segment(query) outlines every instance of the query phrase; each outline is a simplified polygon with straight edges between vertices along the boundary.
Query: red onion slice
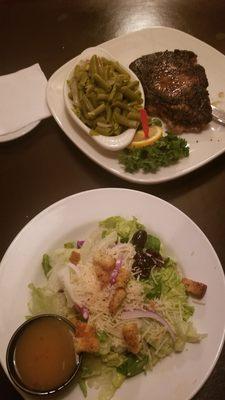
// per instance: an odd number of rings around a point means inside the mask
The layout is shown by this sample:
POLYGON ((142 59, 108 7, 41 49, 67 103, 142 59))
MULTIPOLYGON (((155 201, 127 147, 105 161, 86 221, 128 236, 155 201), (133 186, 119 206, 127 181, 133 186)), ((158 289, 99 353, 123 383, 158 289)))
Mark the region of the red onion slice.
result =
POLYGON ((118 258, 116 262, 115 267, 112 272, 110 276, 110 284, 112 285, 116 283, 117 276, 118 276, 120 269, 122 265, 122 260, 123 262, 122 258, 118 258))
POLYGON ((76 302, 74 305, 74 309, 81 314, 84 320, 88 320, 89 318, 89 312, 88 308, 84 306, 79 306, 76 302))
POLYGON ((175 340, 175 334, 173 330, 168 323, 168 322, 163 319, 160 315, 155 312, 151 311, 148 311, 136 309, 134 310, 125 311, 121 314, 121 318, 125 320, 131 319, 142 318, 150 318, 155 320, 162 324, 170 334, 174 342, 175 340))
POLYGON ((83 306, 81 308, 81 312, 84 319, 87 320, 89 319, 89 311, 87 307, 83 306))
POLYGON ((77 243, 77 248, 80 249, 83 245, 85 241, 83 240, 78 240, 77 243))

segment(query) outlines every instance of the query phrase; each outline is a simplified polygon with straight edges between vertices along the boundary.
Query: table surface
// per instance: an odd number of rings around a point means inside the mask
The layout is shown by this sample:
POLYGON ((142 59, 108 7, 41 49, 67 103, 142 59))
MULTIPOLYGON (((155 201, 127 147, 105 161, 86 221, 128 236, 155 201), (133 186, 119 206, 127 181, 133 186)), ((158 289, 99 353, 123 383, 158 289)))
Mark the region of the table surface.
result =
MULTIPOLYGON (((198 170, 177 180, 152 186, 144 186, 131 184, 110 174, 87 158, 63 133, 53 118, 44 119, 32 132, 22 138, 6 143, 0 144, 0 186, 1 190, 0 205, 0 224, 1 228, 0 253, 1 258, 12 240, 25 224, 42 210, 54 202, 71 194, 90 189, 106 187, 126 187, 148 192, 168 201, 186 213, 205 233, 214 247, 223 265, 225 265, 225 249, 224 245, 225 233, 225 153, 198 170)), ((157 25, 173 27, 184 31, 204 41, 225 54, 225 2, 221 0, 110 0, 66 0, 4 1, 0 0, 0 76, 39 62, 47 78, 58 68, 86 48, 136 30, 157 25)), ((211 376, 193 399, 197 400, 224 400, 225 382, 225 352, 224 349, 211 376)), ((0 366, 0 388, 1 398, 5 400, 21 400, 20 395, 15 391, 0 366)))

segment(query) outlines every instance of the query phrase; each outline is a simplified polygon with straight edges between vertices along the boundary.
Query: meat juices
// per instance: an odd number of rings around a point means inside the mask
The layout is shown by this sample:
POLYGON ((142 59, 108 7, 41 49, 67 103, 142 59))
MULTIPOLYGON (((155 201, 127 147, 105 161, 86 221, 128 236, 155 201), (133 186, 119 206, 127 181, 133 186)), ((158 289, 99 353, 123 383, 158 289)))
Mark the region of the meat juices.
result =
POLYGON ((137 76, 141 82, 145 93, 145 106, 150 116, 161 117, 167 126, 167 129, 171 129, 173 133, 192 132, 200 132, 212 119, 212 110, 207 89, 208 85, 208 81, 203 67, 197 63, 197 55, 191 51, 177 50, 171 51, 158 52, 151 54, 142 56, 131 63, 129 67, 137 76))

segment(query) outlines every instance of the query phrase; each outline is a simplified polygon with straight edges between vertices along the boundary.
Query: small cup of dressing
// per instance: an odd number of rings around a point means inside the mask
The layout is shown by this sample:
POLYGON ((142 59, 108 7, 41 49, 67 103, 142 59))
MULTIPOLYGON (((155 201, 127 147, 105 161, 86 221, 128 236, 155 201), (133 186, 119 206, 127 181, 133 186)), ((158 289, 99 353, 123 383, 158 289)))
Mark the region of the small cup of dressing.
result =
POLYGON ((7 368, 11 379, 18 388, 27 393, 40 396, 56 394, 70 384, 77 374, 81 365, 81 357, 76 353, 74 345, 74 333, 75 327, 71 322, 61 316, 50 314, 43 314, 30 319, 22 324, 15 332, 9 342, 6 355, 7 368))

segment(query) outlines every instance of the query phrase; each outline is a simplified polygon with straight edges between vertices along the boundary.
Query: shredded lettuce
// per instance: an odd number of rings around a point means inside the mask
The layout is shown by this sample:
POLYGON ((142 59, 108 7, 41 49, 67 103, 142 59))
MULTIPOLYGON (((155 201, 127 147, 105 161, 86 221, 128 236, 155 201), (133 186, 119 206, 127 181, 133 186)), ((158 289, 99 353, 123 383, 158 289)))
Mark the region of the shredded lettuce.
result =
POLYGON ((56 293, 52 291, 45 287, 42 288, 38 287, 31 283, 28 286, 31 292, 31 296, 28 305, 29 311, 32 316, 48 313, 49 314, 58 314, 64 316, 68 315, 68 309, 66 303, 65 296, 61 293, 56 293))
POLYGON ((145 370, 148 363, 148 356, 146 355, 141 356, 137 356, 131 353, 127 355, 126 359, 123 364, 118 367, 117 366, 117 371, 128 378, 136 375, 144 371, 145 370))
POLYGON ((75 242, 73 241, 69 242, 64 243, 64 248, 68 249, 72 249, 75 248, 75 242))
POLYGON ((152 235, 148 234, 147 236, 147 240, 145 246, 146 248, 151 250, 156 253, 159 253, 160 251, 161 242, 160 242, 159 238, 156 237, 152 235))
POLYGON ((81 376, 79 384, 82 389, 82 393, 85 389, 85 383, 89 387, 93 387, 99 390, 98 396, 98 400, 110 400, 113 396, 117 389, 121 386, 125 379, 124 375, 117 371, 117 369, 108 365, 104 363, 100 357, 88 354, 84 354, 81 376))
POLYGON ((103 235, 105 236, 112 232, 112 231, 116 231, 119 237, 122 242, 128 242, 132 237, 135 232, 140 229, 143 229, 144 227, 143 225, 139 223, 135 217, 129 220, 121 217, 119 216, 113 216, 101 221, 99 225, 103 228, 103 235))
POLYGON ((51 271, 52 267, 50 263, 50 259, 48 254, 44 254, 42 260, 42 267, 45 275, 47 278, 50 271, 51 271))

